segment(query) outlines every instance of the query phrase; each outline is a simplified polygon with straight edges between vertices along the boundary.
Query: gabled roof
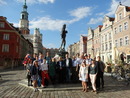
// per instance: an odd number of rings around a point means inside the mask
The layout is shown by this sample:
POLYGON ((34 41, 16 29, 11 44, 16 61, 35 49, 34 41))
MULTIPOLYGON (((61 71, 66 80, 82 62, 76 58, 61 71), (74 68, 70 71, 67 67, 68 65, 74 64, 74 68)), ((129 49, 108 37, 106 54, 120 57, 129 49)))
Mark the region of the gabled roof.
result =
POLYGON ((126 6, 126 11, 130 11, 130 7, 126 6))
POLYGON ((97 26, 100 28, 101 28, 104 26, 102 25, 97 26))
POLYGON ((116 18, 110 17, 109 16, 109 21, 114 21, 115 19, 116 18))

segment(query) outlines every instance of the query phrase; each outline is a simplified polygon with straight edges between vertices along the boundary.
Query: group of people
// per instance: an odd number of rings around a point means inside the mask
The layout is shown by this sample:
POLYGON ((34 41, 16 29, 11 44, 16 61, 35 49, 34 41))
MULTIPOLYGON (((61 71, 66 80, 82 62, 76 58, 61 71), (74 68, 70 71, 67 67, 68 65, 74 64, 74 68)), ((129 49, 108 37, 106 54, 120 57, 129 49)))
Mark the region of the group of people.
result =
POLYGON ((84 59, 79 59, 81 60, 81 64, 79 64, 80 68, 79 66, 79 80, 83 81, 82 82, 82 84, 83 90, 81 91, 88 92, 88 88, 91 86, 92 86, 93 92, 97 93, 97 90, 99 90, 101 85, 102 88, 104 88, 104 80, 103 76, 105 67, 105 65, 101 60, 100 56, 97 56, 99 57, 93 59, 89 57, 92 55, 88 54, 90 55, 86 55, 85 54, 84 59), (101 84, 100 82, 101 79, 101 84))
POLYGON ((96 92, 97 94, 97 89, 100 89, 100 80, 101 78, 102 89, 104 86, 104 82, 103 75, 105 67, 105 64, 101 61, 100 56, 97 57, 97 61, 96 62, 96 58, 92 59, 90 53, 89 55, 85 54, 80 55, 78 54, 72 58, 69 57, 69 54, 67 54, 66 53, 65 58, 60 57, 56 58, 53 57, 53 58, 50 57, 48 51, 45 56, 41 53, 38 55, 34 54, 34 56, 32 57, 28 54, 26 55, 23 63, 26 67, 27 70, 28 86, 34 86, 34 91, 38 91, 38 90, 37 86, 47 87, 48 83, 56 84, 57 83, 76 83, 80 81, 78 80, 82 81, 82 83, 83 91, 86 92, 88 91, 88 87, 92 86, 93 90, 93 92, 96 92))

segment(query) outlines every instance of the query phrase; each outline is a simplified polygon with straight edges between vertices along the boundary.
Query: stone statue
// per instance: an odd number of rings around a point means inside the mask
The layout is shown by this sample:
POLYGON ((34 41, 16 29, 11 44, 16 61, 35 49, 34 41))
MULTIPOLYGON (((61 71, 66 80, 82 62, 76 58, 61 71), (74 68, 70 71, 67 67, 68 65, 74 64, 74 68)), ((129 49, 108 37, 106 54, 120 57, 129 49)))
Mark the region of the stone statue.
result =
POLYGON ((65 30, 66 28, 66 24, 64 24, 62 28, 61 35, 62 42, 61 45, 60 50, 64 50, 65 49, 66 41, 66 35, 67 31, 65 30))

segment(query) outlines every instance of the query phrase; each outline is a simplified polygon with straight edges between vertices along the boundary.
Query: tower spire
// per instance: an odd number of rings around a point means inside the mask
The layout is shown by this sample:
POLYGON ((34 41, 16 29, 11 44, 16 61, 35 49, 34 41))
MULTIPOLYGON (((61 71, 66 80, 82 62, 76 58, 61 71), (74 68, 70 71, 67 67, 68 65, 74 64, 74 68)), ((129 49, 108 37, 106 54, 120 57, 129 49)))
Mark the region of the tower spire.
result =
POLYGON ((24 0, 23 9, 21 13, 21 16, 19 24, 20 29, 22 32, 22 34, 29 34, 29 26, 28 15, 27 8, 28 8, 26 4, 26 0, 24 0), (26 32, 25 33, 25 31, 26 31, 26 32))
POLYGON ((26 0, 25 1, 25 6, 26 4, 26 0))

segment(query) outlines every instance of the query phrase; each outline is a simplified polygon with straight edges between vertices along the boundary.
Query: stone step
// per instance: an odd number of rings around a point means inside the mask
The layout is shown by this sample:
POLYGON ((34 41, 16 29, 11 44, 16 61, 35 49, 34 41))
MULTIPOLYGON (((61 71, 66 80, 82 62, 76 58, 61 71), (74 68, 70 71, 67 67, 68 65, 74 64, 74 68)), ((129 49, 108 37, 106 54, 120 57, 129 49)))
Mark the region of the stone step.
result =
MULTIPOLYGON (((59 84, 53 85, 49 85, 45 88, 41 87, 38 87, 38 88, 40 92, 47 91, 59 91, 72 90, 81 90, 82 88, 80 83, 75 83, 73 84, 59 84)), ((21 81, 20 80, 19 84, 26 87, 33 89, 35 89, 31 86, 28 86, 28 84, 27 79, 25 79, 21 81)))

